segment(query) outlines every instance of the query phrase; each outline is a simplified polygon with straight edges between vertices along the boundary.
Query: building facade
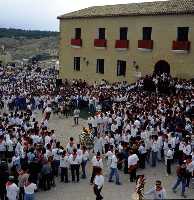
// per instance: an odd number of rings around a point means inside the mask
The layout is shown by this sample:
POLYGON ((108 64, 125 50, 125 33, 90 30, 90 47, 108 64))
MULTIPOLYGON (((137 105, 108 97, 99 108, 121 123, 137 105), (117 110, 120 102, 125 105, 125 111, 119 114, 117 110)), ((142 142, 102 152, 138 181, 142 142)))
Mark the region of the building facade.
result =
POLYGON ((169 1, 145 3, 96 7, 92 7, 75 12, 59 16, 60 22, 60 44, 59 51, 60 73, 60 78, 65 79, 81 78, 90 82, 97 81, 104 79, 111 82, 120 81, 134 82, 138 78, 154 72, 159 73, 165 72, 170 74, 175 77, 186 78, 194 78, 194 0, 173 0, 169 1))

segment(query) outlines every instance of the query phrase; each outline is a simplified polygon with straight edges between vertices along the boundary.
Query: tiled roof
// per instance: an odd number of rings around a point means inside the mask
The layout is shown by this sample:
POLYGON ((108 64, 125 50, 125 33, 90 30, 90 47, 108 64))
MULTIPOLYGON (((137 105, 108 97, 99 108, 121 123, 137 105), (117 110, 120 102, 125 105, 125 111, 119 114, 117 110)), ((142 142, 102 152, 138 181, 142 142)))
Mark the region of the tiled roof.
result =
POLYGON ((87 8, 73 12, 62 15, 57 18, 59 19, 63 19, 84 18, 102 17, 123 16, 128 16, 149 15, 160 15, 181 14, 189 14, 194 13, 194 0, 169 0, 167 1, 162 1, 148 2, 140 3, 120 4, 116 5, 96 6, 87 8))

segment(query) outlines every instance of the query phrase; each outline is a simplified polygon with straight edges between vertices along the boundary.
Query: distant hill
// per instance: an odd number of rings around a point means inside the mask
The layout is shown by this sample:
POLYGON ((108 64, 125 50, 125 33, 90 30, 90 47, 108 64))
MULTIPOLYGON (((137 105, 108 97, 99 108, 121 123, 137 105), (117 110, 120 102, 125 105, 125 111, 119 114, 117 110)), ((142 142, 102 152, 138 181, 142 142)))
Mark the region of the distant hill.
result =
POLYGON ((24 58, 29 58, 38 55, 44 55, 57 56, 58 54, 58 50, 59 34, 58 32, 46 31, 34 31, 28 30, 14 29, 0 28, 0 48, 4 46, 4 51, 8 52, 11 56, 13 60, 23 59, 24 58))
POLYGON ((59 33, 57 32, 51 31, 47 31, 31 30, 14 29, 12 28, 0 28, 0 38, 5 38, 3 37, 9 38, 13 38, 13 37, 17 39, 18 38, 24 37, 28 39, 38 39, 46 37, 58 37, 59 33))

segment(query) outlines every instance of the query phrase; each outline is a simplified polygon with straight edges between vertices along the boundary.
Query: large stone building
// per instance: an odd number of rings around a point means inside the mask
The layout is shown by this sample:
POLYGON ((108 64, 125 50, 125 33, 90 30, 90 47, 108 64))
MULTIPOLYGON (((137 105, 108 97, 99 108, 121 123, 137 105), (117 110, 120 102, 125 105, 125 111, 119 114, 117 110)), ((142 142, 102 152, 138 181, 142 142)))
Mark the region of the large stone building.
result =
POLYGON ((69 78, 81 78, 90 81, 105 79, 111 81, 121 81, 125 80, 129 82, 135 81, 137 77, 151 74, 155 71, 158 73, 165 72, 169 73, 173 76, 188 78, 194 78, 194 0, 171 0, 167 1, 161 1, 153 2, 116 5, 99 6, 91 7, 59 16, 60 22, 60 48, 59 52, 60 70, 60 76, 62 79, 69 78))

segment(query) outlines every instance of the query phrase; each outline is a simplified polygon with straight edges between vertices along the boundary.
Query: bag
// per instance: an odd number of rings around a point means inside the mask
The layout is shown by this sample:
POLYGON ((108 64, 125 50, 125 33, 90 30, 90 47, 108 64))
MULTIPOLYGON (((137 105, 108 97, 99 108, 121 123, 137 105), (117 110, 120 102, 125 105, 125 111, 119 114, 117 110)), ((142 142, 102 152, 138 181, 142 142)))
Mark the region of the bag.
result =
POLYGON ((137 163, 136 165, 131 165, 128 169, 129 174, 130 173, 136 169, 137 169, 137 163))

